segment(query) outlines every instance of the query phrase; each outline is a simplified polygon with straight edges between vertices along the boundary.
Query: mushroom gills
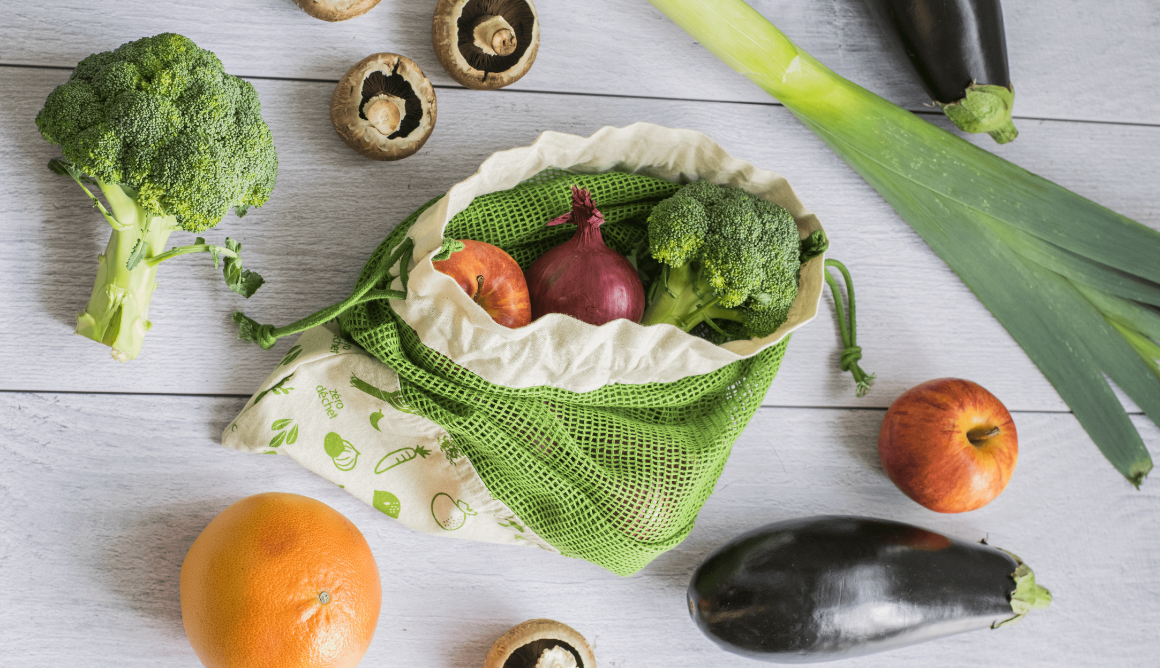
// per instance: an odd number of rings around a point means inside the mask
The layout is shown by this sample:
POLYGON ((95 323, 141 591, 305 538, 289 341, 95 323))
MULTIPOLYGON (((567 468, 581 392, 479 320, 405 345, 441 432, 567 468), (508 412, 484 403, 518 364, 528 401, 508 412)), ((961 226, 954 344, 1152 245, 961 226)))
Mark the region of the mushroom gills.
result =
POLYGON ((530 45, 535 20, 535 16, 525 0, 468 0, 457 22, 458 47, 462 56, 471 67, 484 73, 485 82, 488 73, 507 71, 518 63, 530 45), (511 50, 506 53, 507 47, 503 43, 504 37, 501 33, 506 30, 510 32, 514 41, 511 50), (496 48, 495 36, 500 36, 501 48, 496 48))
POLYGON ((400 113, 399 106, 403 106, 401 118, 396 121, 397 126, 387 137, 388 139, 405 138, 420 125, 422 118, 422 107, 421 102, 409 83, 397 71, 400 63, 397 63, 389 76, 378 70, 370 72, 363 81, 359 117, 373 124, 380 132, 390 127, 390 110, 383 105, 390 104, 395 107, 395 117, 400 113), (367 114, 368 110, 372 112, 370 118, 367 114))
POLYGON ((577 668, 591 668, 585 666, 579 652, 569 644, 561 640, 546 638, 532 641, 514 650, 504 663, 502 668, 535 668, 545 653, 555 648, 564 648, 574 660, 577 668))

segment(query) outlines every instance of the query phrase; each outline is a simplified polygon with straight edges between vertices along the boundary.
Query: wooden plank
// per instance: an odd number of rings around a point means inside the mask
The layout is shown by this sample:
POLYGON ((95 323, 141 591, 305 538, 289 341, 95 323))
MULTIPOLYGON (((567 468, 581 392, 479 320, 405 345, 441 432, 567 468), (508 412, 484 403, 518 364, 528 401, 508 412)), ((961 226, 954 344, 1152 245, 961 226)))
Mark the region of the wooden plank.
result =
MULTIPOLYGON (((585 562, 521 548, 444 539, 411 532, 284 457, 248 455, 219 447, 215 440, 244 402, 234 398, 0 393, 0 582, 14 605, 0 606, 0 649, 6 664, 28 668, 82 665, 94 668, 198 665, 182 631, 177 578, 186 550, 208 521, 238 498, 265 491, 295 492, 319 499, 343 513, 363 531, 376 557, 384 586, 384 604, 375 639, 363 665, 478 667, 493 639, 518 622, 543 615, 571 624, 594 642, 600 666, 749 667, 752 661, 724 653, 699 634, 688 618, 684 593, 690 574, 701 560, 731 536, 771 521, 815 514, 853 514, 901 520, 968 540, 985 538, 1024 557, 1056 600, 1007 630, 980 631, 842 664, 864 668, 1032 664, 1140 668, 1156 663, 1143 630, 1160 625, 1160 609, 1153 602, 1160 585, 1160 536, 1152 529, 1160 507, 1160 487, 1150 483, 1138 492, 1106 466, 1070 414, 1017 414, 1023 452, 1012 483, 1003 495, 983 509, 965 515, 940 515, 921 508, 898 492, 879 469, 874 444, 882 410, 762 409, 746 430, 689 539, 633 577, 623 579, 585 562)), ((1155 441, 1160 432, 1143 418, 1136 421, 1155 441)))
MULTIPOLYGON (((0 28, 0 63, 72 67, 82 57, 143 36, 169 31, 180 32, 218 54, 232 73, 255 76, 337 80, 348 67, 370 53, 388 50, 414 58, 437 85, 455 85, 437 63, 429 40, 432 4, 385 0, 363 17, 333 25, 309 17, 288 0, 208 0, 194 4, 164 0, 148 4, 148 9, 69 0, 14 5, 0 28)), ((1153 47, 1160 20, 1160 5, 1149 0, 1092 1, 1028 0, 1004 3, 1012 77, 1018 93, 1016 111, 1020 117, 1160 123, 1153 91, 1160 87, 1160 51, 1153 47)), ((770 102, 767 95, 713 57, 645 1, 591 0, 581 3, 539 2, 543 39, 534 68, 513 89, 692 99, 770 102)), ((804 49, 850 79, 916 111, 929 101, 902 55, 890 47, 861 0, 840 0, 828 3, 755 0, 751 3, 804 49)))
MULTIPOLYGON (((418 206, 468 176, 492 152, 530 143, 548 129, 587 135, 604 125, 621 126, 639 120, 706 131, 734 155, 783 174, 832 235, 833 256, 847 263, 855 278, 865 368, 880 375, 873 393, 855 400, 849 376, 838 369, 840 346, 828 295, 818 319, 796 333, 767 404, 801 406, 885 406, 906 388, 933 377, 958 376, 981 382, 1015 410, 1067 410, 1063 402, 1008 335, 952 273, 870 188, 783 109, 734 104, 611 99, 594 108, 578 109, 575 96, 480 96, 468 91, 440 90, 440 119, 434 135, 419 154, 399 163, 377 163, 361 158, 335 138, 326 114, 331 85, 323 83, 256 81, 280 154, 279 183, 270 203, 241 220, 229 216, 210 236, 233 235, 245 244, 246 264, 269 280, 249 303, 227 290, 206 256, 176 259, 162 269, 151 312, 154 323, 140 358, 126 365, 113 363, 104 347, 72 334, 74 315, 87 301, 108 230, 78 187, 43 168, 58 150, 41 139, 32 121, 48 92, 68 75, 56 70, 0 68, 0 86, 10 94, 0 116, 0 227, 5 236, 0 281, 7 289, 0 313, 0 389, 249 395, 277 362, 288 341, 268 353, 238 341, 229 315, 239 307, 260 321, 284 325, 347 296, 364 261, 390 228, 418 206), (520 117, 521 121, 480 132, 478 118, 520 117)), ((1160 179, 1158 128, 1036 121, 1024 128, 1028 139, 1000 149, 1017 162, 1156 228, 1160 215, 1150 184, 1160 179)))

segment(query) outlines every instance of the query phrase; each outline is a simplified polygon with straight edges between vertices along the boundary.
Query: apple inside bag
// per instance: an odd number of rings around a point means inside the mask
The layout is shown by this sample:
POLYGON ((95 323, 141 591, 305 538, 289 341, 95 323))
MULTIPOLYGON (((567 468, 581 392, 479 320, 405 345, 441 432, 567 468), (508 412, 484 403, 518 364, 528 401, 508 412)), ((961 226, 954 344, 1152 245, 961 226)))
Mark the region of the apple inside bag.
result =
POLYGON ((410 528, 422 532, 489 542, 536 546, 557 553, 507 507, 491 495, 471 463, 444 429, 412 411, 403 398, 397 373, 361 348, 340 337, 333 322, 304 331, 238 416, 226 428, 221 441, 227 447, 252 453, 285 455, 410 528))

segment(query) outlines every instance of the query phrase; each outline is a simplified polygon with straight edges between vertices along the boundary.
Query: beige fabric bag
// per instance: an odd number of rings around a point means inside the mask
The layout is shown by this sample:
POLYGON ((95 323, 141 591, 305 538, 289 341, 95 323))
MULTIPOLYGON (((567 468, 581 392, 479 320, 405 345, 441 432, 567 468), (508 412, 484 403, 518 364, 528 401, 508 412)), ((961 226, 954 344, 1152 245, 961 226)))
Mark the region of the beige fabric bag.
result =
POLYGON ((411 413, 392 394, 399 390, 398 374, 373 356, 338 336, 336 324, 330 323, 304 332, 239 415, 227 427, 222 438, 223 445, 237 450, 290 456, 306 468, 339 485, 354 496, 414 530, 490 542, 533 545, 555 552, 499 501, 491 497, 471 463, 459 453, 447 432, 430 420, 411 413))
MULTIPOLYGON (((439 250, 446 222, 479 195, 509 188, 550 168, 586 173, 624 170, 671 180, 706 179, 752 192, 786 207, 796 220, 802 238, 821 227, 815 216, 804 208, 783 177, 733 158, 704 134, 640 123, 620 129, 605 128, 586 138, 546 131, 532 146, 497 153, 486 160, 475 175, 458 184, 421 216, 409 233, 416 241, 406 300, 392 300, 391 305, 419 335, 424 344, 491 382, 515 388, 547 385, 582 393, 612 383, 668 382, 710 372, 769 347, 815 316, 823 284, 823 256, 803 264, 799 292, 787 322, 770 337, 718 346, 668 325, 646 327, 623 320, 596 327, 566 316, 552 314, 516 331, 498 325, 447 276, 435 271, 429 259, 439 250)), ((556 551, 501 502, 493 498, 469 461, 458 453, 449 435, 435 423, 409 412, 390 395, 399 389, 397 373, 367 352, 337 336, 334 324, 306 330, 223 435, 223 444, 234 449, 287 455, 414 530, 485 541, 529 545, 556 551)))
POLYGON ((802 237, 822 228, 815 215, 805 209, 783 177, 734 158, 704 134, 638 122, 625 128, 604 128, 588 138, 545 131, 532 146, 497 153, 488 158, 473 176, 452 187, 446 196, 422 214, 409 234, 415 241, 415 265, 410 272, 407 300, 392 300, 392 308, 417 331, 423 343, 490 382, 512 388, 547 385, 582 393, 613 383, 637 384, 675 381, 688 376, 706 374, 773 345, 815 316, 824 281, 824 255, 802 265, 799 292, 786 322, 775 333, 762 339, 730 342, 719 346, 666 325, 646 327, 622 319, 597 327, 560 314, 551 314, 514 331, 495 323, 450 278, 436 271, 429 260, 440 248, 446 223, 480 195, 508 189, 550 167, 583 173, 622 171, 680 181, 703 179, 744 189, 785 207, 793 215, 802 237))

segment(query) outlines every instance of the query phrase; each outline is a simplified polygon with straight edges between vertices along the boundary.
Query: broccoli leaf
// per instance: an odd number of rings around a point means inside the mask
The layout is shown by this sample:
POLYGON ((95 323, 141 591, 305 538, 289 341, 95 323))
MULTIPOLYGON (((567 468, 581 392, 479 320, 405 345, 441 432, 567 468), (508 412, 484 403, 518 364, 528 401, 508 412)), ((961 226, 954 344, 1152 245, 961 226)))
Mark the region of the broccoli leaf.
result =
POLYGON ((817 256, 821 255, 828 250, 829 241, 825 234, 822 230, 815 230, 805 239, 801 240, 801 246, 800 263, 803 264, 817 256))
POLYGON ((213 245, 208 245, 203 237, 198 237, 195 242, 195 245, 207 245, 215 268, 218 269, 221 255, 221 248, 213 245))
POLYGON ((137 266, 144 257, 149 247, 149 243, 142 238, 138 238, 133 248, 130 253, 126 263, 126 268, 131 271, 137 266))
POLYGON ((235 257, 225 256, 223 266, 223 274, 230 289, 246 298, 252 296, 264 282, 263 278, 255 272, 243 269, 240 256, 241 244, 233 239, 227 237, 225 241, 226 249, 235 253, 235 257))

